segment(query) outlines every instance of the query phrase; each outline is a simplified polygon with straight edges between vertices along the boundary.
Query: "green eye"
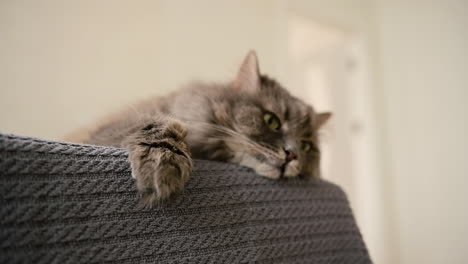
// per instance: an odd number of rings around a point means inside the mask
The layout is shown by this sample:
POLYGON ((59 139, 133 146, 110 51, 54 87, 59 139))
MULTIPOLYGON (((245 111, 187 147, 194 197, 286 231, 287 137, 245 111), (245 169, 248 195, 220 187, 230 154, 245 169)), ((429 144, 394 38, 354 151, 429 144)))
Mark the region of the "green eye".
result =
POLYGON ((302 141, 301 148, 302 151, 308 153, 311 149, 312 148, 311 143, 304 141, 302 141))
POLYGON ((279 130, 281 126, 281 122, 280 121, 274 114, 270 113, 266 113, 265 115, 264 113, 264 120, 265 122, 271 130, 276 131, 278 131, 279 130))

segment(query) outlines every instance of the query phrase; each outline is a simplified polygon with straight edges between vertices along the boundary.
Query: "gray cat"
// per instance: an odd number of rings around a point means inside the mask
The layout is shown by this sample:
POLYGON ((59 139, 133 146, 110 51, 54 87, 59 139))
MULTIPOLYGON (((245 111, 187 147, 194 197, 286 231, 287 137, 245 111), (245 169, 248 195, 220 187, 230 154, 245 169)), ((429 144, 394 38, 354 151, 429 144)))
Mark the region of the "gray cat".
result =
POLYGON ((119 113, 109 118, 96 127, 80 133, 69 140, 84 143, 128 148, 133 177, 136 178, 137 189, 141 192, 145 205, 151 205, 167 198, 172 194, 182 190, 190 176, 192 165, 192 158, 212 160, 235 163, 254 169, 257 174, 273 179, 284 177, 319 177, 320 150, 317 131, 330 117, 331 113, 316 113, 313 108, 287 92, 278 82, 260 73, 256 53, 252 50, 246 57, 235 80, 225 84, 211 84, 195 83, 164 97, 152 98, 140 103, 133 108, 119 113))

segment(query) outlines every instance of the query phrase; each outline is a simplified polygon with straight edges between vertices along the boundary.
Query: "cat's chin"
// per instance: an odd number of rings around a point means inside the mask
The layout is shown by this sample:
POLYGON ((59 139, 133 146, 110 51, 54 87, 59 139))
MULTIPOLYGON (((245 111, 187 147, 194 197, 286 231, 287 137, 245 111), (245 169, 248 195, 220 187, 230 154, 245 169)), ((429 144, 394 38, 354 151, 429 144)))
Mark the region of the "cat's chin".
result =
POLYGON ((280 167, 276 167, 272 165, 264 163, 258 165, 253 169, 257 172, 256 173, 262 176, 273 179, 278 179, 282 177, 290 178, 298 176, 300 172, 299 167, 298 161, 293 161, 284 165, 284 168, 280 167))
POLYGON ((282 177, 286 177, 289 178, 298 176, 300 172, 299 167, 299 161, 295 160, 290 162, 286 164, 278 162, 275 164, 271 164, 264 161, 261 161, 254 157, 249 154, 244 153, 235 156, 230 162, 241 164, 240 165, 248 167, 254 169, 256 173, 264 177, 272 179, 278 179, 282 177))
POLYGON ((264 163, 259 163, 257 166, 253 167, 256 173, 264 177, 272 179, 278 179, 283 177, 290 178, 298 176, 300 172, 298 168, 293 164, 286 164, 283 168, 264 163))
POLYGON ((265 177, 273 179, 278 179, 282 176, 282 172, 281 168, 276 167, 268 164, 262 163, 253 168, 257 174, 258 174, 265 177))
POLYGON ((281 167, 279 167, 269 164, 264 161, 260 161, 249 153, 237 153, 229 162, 240 164, 239 165, 251 168, 258 174, 264 177, 272 179, 279 179, 282 175, 282 171, 281 167))
POLYGON ((290 178, 291 177, 295 177, 299 175, 300 173, 299 165, 299 161, 295 160, 292 161, 286 164, 283 175, 286 177, 290 178))

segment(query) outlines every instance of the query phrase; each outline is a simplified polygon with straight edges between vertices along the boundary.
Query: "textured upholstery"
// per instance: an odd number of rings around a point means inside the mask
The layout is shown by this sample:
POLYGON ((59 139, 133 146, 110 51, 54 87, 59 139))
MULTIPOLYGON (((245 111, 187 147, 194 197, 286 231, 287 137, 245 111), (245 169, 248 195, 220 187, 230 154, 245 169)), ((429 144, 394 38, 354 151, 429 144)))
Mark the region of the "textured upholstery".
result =
POLYGON ((308 183, 301 181, 272 181, 254 174, 251 170, 233 165, 206 161, 196 161, 192 177, 183 193, 170 201, 151 209, 138 208, 138 197, 130 171, 126 150, 111 148, 62 143, 8 135, 0 135, 0 263, 226 263, 257 262, 264 263, 371 263, 369 257, 345 195, 338 186, 322 181, 308 183))

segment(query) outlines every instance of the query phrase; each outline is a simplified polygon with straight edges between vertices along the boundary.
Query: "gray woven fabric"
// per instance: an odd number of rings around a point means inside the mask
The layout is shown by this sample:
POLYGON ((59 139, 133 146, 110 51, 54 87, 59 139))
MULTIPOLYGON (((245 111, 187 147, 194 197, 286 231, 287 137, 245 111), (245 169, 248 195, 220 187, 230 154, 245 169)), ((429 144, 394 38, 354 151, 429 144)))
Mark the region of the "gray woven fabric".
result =
POLYGON ((239 263, 256 261, 262 263, 371 263, 369 257, 345 195, 340 188, 328 182, 318 181, 314 183, 277 181, 272 181, 254 174, 251 170, 233 165, 206 161, 196 161, 192 177, 184 193, 169 202, 152 209, 138 208, 138 196, 130 172, 126 150, 111 148, 61 143, 8 135, 0 135, 0 263, 239 263))

